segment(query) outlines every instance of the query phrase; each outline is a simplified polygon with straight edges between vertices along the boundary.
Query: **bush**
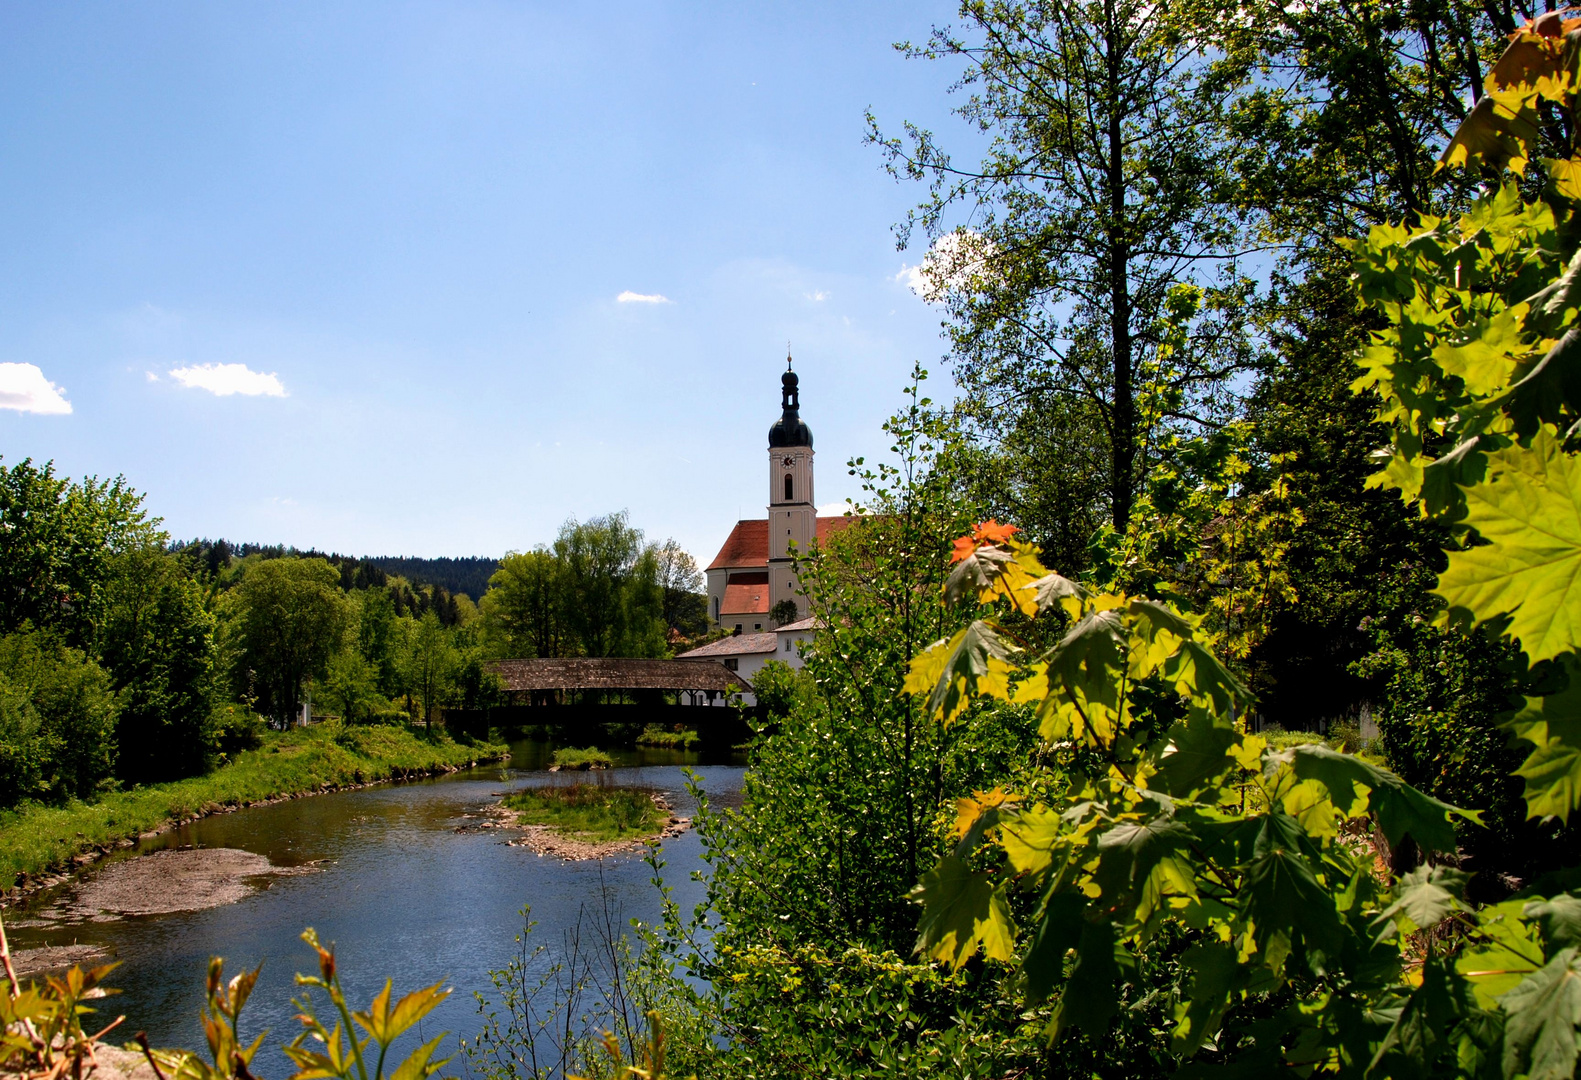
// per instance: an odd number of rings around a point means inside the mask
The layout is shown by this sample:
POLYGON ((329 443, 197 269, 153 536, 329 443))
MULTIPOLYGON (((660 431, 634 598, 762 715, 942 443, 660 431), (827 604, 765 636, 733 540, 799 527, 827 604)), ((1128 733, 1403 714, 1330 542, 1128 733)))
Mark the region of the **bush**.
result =
POLYGON ((56 633, 25 629, 0 639, 0 806, 12 806, 27 798, 56 803, 72 798, 89 798, 109 781, 113 768, 116 704, 107 673, 81 651, 68 647, 56 633))
POLYGON ((221 754, 230 757, 247 750, 255 749, 262 745, 267 725, 264 719, 251 709, 235 704, 227 704, 215 710, 212 721, 216 743, 221 754))

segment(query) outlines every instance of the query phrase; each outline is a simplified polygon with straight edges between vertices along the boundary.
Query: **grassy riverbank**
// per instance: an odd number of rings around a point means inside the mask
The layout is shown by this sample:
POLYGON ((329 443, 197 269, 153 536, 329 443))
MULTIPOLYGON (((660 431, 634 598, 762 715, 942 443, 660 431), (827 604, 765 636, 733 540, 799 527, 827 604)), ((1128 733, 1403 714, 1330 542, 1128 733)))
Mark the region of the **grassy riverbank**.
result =
POLYGON ((69 864, 75 856, 104 849, 170 822, 288 795, 450 770, 501 756, 506 748, 496 744, 462 745, 440 735, 430 739, 395 726, 346 727, 336 722, 266 736, 263 747, 238 754, 233 762, 204 776, 112 793, 92 803, 75 802, 61 807, 28 805, 0 814, 0 890, 69 864))
POLYGON ((504 798, 503 805, 517 813, 520 824, 547 826, 566 838, 588 843, 604 843, 649 837, 661 831, 670 815, 655 803, 652 789, 635 787, 609 787, 580 783, 565 787, 532 788, 504 798))

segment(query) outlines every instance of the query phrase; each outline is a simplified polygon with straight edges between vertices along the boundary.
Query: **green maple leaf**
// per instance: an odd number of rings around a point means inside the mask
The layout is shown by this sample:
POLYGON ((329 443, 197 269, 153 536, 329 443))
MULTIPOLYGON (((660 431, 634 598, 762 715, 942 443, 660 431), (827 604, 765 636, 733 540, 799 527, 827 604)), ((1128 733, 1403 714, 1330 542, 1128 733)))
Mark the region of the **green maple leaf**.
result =
POLYGON ((1567 893, 1550 899, 1528 903, 1522 913, 1524 918, 1538 921, 1541 925, 1544 942, 1550 956, 1566 948, 1581 947, 1581 898, 1567 893))
POLYGON ((1509 631, 1534 663, 1575 649, 1581 641, 1581 465, 1574 455, 1564 453, 1546 428, 1532 438, 1530 449, 1514 445, 1489 456, 1488 481, 1466 488, 1467 521, 1489 544, 1449 554, 1449 566, 1439 580, 1436 592, 1454 609, 1468 611, 1477 624, 1507 614, 1511 619, 1509 631))
POLYGON ((1077 950, 1077 957, 1051 1024, 1051 1032, 1056 1036, 1070 1026, 1079 1027, 1090 1036, 1099 1037, 1107 1032, 1118 1005, 1115 983, 1121 974, 1115 955, 1116 944, 1113 924, 1107 922, 1083 922, 1077 950))
POLYGON ((924 908, 919 924, 920 935, 917 948, 954 966, 962 964, 980 949, 990 958, 1007 961, 1013 958, 1015 930, 1003 892, 995 888, 989 876, 971 871, 963 860, 953 855, 945 855, 912 892, 913 898, 921 900, 924 908))
POLYGON ((1400 881, 1400 889, 1397 900, 1381 913, 1379 921, 1398 918, 1404 922, 1402 929, 1409 933, 1435 926, 1464 906, 1460 901, 1468 875, 1452 868, 1422 866, 1404 875, 1400 881))
POLYGON ((1564 691, 1539 698, 1527 698, 1525 707, 1508 722, 1518 737, 1534 744, 1535 749, 1516 772, 1526 780, 1525 794, 1529 818, 1556 816, 1567 822, 1570 811, 1581 804, 1581 668, 1568 658, 1564 664, 1571 677, 1564 691))
POLYGON ((1259 951, 1268 956, 1268 947, 1274 936, 1291 930, 1298 931, 1307 942, 1326 953, 1336 951, 1341 941, 1341 928, 1333 897, 1316 878, 1306 854, 1306 838, 1298 823, 1283 813, 1273 813, 1262 817, 1254 843, 1252 860, 1246 864, 1244 876, 1245 913, 1255 927, 1259 951))
POLYGON ((1506 1013, 1504 1059, 1504 1076, 1513 1077, 1524 1073, 1529 1080, 1569 1080, 1574 1076, 1577 1054, 1577 1026, 1581 1024, 1581 952, 1573 947, 1562 950, 1541 969, 1529 975, 1515 988, 1499 999, 1506 1013))
POLYGON ((1179 1057, 1191 1057, 1218 1031, 1225 1014, 1233 1003, 1233 993, 1246 983, 1246 969, 1239 964, 1235 948, 1225 943, 1208 940, 1191 946, 1181 958, 1181 966, 1192 974, 1188 993, 1175 1005, 1174 1014, 1177 1024, 1171 1035, 1171 1048, 1179 1057))
POLYGON ((1198 790, 1230 768, 1235 763, 1229 752, 1240 737, 1227 722, 1217 722, 1212 715, 1202 710, 1193 710, 1186 722, 1177 722, 1169 731, 1169 749, 1160 762, 1157 786, 1173 796, 1184 797, 1198 790))
POLYGON ((927 694, 926 710, 948 724, 966 708, 974 694, 989 694, 1003 698, 1010 696, 1009 680, 1015 669, 1010 660, 1020 650, 998 633, 994 624, 979 619, 949 639, 939 641, 911 661, 903 686, 906 692, 916 695, 927 694))
POLYGON ((1335 751, 1321 745, 1302 745, 1279 753, 1274 757, 1291 762, 1294 774, 1301 780, 1316 780, 1324 785, 1332 802, 1340 811, 1348 813, 1355 802, 1362 798, 1355 790, 1358 783, 1368 788, 1367 805, 1377 815, 1379 823, 1391 845, 1396 845, 1409 833, 1424 849, 1454 852, 1457 840, 1449 817, 1455 814, 1480 825, 1477 815, 1433 798, 1408 785, 1396 775, 1357 756, 1335 751))

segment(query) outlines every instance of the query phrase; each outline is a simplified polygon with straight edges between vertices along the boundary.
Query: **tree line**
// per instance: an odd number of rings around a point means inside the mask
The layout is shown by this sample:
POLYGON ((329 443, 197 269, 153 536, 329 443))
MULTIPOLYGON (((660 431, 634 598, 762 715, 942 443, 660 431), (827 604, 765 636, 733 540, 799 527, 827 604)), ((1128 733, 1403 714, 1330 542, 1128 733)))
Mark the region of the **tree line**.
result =
POLYGON ((527 651, 542 641, 513 569, 541 554, 508 557, 494 572, 480 604, 442 585, 417 583, 388 572, 376 560, 205 540, 172 543, 124 480, 69 480, 28 460, 0 468, 0 806, 90 798, 110 786, 156 782, 202 773, 262 740, 266 725, 285 728, 309 710, 351 721, 434 724, 444 708, 476 709, 500 700, 488 660, 515 655, 665 655, 670 642, 701 631, 696 564, 672 542, 649 546, 621 515, 565 526, 550 555, 551 652, 527 651))

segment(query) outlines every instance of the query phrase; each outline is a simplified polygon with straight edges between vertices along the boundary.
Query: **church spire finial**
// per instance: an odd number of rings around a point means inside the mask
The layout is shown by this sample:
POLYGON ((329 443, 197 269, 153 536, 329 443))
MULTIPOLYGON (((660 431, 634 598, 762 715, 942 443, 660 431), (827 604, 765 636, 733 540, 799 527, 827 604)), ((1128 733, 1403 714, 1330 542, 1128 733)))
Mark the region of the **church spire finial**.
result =
POLYGON ((792 362, 790 341, 788 339, 787 344, 787 371, 792 370, 792 362))

